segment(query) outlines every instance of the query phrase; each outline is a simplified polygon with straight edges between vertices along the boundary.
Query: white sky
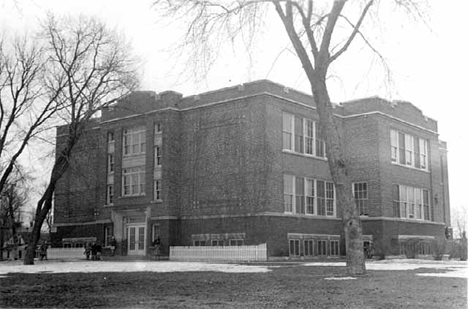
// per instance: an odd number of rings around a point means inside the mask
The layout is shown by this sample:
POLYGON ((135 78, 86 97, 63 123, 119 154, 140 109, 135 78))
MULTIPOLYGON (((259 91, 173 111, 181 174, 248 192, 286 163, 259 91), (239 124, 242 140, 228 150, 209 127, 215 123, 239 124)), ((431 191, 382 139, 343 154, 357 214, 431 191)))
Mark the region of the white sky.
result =
MULTIPOLYGON (((399 99, 411 102, 422 110, 424 114, 438 121, 440 138, 448 142, 449 156, 450 195, 452 208, 468 205, 463 195, 465 175, 468 171, 464 163, 463 157, 468 149, 467 110, 464 89, 467 85, 464 75, 468 68, 468 46, 463 34, 468 28, 468 20, 465 15, 468 10, 467 0, 450 0, 446 1, 431 1, 432 8, 428 12, 427 26, 409 21, 400 14, 392 15, 390 10, 384 12, 385 19, 380 19, 379 30, 369 34, 375 45, 388 60, 393 72, 393 88, 384 87, 383 78, 368 74, 371 57, 363 49, 356 49, 339 60, 336 73, 340 78, 333 78, 329 84, 330 94, 333 101, 338 102, 376 95, 391 99, 399 99)), ((156 11, 150 8, 151 1, 145 0, 130 1, 120 0, 83 0, 77 1, 55 0, 0 0, 0 32, 27 28, 32 33, 37 27, 37 21, 50 11, 56 14, 92 14, 104 19, 108 24, 121 30, 132 43, 135 51, 144 61, 143 89, 159 92, 170 89, 189 95, 264 78, 310 93, 297 59, 290 52, 284 52, 275 60, 282 49, 287 46, 283 29, 274 25, 277 17, 267 23, 267 28, 250 59, 243 50, 222 50, 222 56, 205 81, 196 83, 183 73, 183 59, 176 59, 170 49, 177 42, 182 26, 176 23, 161 22, 156 11)))

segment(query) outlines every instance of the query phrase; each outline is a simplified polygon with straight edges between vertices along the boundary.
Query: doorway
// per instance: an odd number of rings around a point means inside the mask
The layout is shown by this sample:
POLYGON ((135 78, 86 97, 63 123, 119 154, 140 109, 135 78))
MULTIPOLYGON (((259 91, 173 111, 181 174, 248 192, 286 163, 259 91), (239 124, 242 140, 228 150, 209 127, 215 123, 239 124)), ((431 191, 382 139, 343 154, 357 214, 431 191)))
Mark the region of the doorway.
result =
POLYGON ((146 225, 137 224, 127 225, 128 244, 127 242, 128 248, 128 255, 145 255, 146 233, 146 225))

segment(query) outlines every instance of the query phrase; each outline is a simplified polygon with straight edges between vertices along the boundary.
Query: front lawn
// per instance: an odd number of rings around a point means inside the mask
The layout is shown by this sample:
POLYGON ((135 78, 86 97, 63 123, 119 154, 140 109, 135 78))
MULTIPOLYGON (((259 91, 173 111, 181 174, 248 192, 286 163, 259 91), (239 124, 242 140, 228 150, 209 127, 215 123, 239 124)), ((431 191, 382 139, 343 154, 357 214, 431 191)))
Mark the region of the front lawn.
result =
MULTIPOLYGON (((332 280, 345 278, 344 267, 326 266, 312 266, 301 263, 276 263, 267 265, 269 272, 231 273, 212 271, 164 272, 102 272, 50 273, 46 271, 28 274, 22 273, 7 273, 0 276, 0 307, 95 308, 361 308, 467 308, 467 278, 425 277, 415 275, 421 273, 447 272, 430 268, 422 268, 414 270, 369 270, 367 275, 347 280, 332 280)), ((170 266, 171 262, 152 262, 158 267, 170 266)), ((120 263, 118 262, 94 262, 98 263, 120 263)))

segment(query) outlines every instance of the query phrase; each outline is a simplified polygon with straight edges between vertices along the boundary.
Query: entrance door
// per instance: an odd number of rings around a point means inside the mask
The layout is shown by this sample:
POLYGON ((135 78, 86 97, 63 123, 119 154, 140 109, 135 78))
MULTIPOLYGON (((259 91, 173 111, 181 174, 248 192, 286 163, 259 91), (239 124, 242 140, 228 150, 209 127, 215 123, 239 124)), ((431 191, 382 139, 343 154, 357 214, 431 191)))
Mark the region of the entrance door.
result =
POLYGON ((146 233, 146 226, 144 225, 130 225, 127 227, 128 243, 128 255, 145 255, 146 233))

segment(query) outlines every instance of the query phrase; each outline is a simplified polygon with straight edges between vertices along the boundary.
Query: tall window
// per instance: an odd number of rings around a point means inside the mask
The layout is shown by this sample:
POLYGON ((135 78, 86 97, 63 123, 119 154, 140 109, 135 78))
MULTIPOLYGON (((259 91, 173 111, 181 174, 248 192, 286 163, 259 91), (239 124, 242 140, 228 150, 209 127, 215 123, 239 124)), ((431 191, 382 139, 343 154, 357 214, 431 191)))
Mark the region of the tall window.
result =
POLYGON ((113 204, 114 200, 114 188, 113 184, 108 184, 106 190, 106 204, 109 205, 113 204))
POLYGON ((417 188, 409 186, 399 185, 394 185, 393 193, 394 205, 394 215, 403 218, 413 219, 420 220, 430 220, 429 191, 421 188, 417 188))
POLYGON ((162 200, 161 189, 161 180, 159 179, 154 179, 154 200, 157 201, 162 200))
POLYGON ((123 147, 124 155, 129 155, 144 154, 146 151, 146 132, 144 127, 139 127, 135 128, 125 129, 123 133, 123 147))
POLYGON ((154 154, 155 156, 154 161, 154 165, 157 166, 161 166, 162 162, 162 154, 161 147, 159 146, 155 146, 154 149, 154 154))
POLYGON ((317 214, 320 215, 324 216, 326 212, 325 211, 325 182, 321 181, 316 181, 317 187, 317 200, 317 214))
POLYGON ((354 183, 353 186, 353 196, 354 194, 356 204, 360 215, 367 215, 369 214, 368 205, 368 191, 367 184, 368 183, 365 182, 361 183, 354 183))
POLYGON ((108 132, 107 134, 108 152, 109 153, 114 153, 115 147, 115 141, 114 132, 108 132))
POLYGON ((109 153, 108 156, 108 161, 107 159, 108 163, 108 173, 113 173, 114 171, 114 155, 113 153, 109 153))
POLYGON ((127 169, 123 169, 123 195, 128 196, 143 195, 145 192, 145 172, 144 168, 131 168, 127 169))
POLYGON ((391 160, 395 163, 401 165, 412 167, 419 169, 426 170, 428 169, 427 159, 428 147, 428 140, 420 138, 407 134, 393 130, 391 130, 391 160))
POLYGON ((293 150, 292 145, 293 124, 293 117, 291 114, 283 113, 283 149, 292 150, 293 150))
POLYGON ((293 206, 294 186, 294 176, 285 174, 283 176, 284 197, 284 206, 285 212, 289 212, 287 213, 293 212, 293 206))
POLYGON ((294 131, 295 135, 294 144, 294 151, 298 153, 303 153, 304 151, 304 135, 303 118, 295 116, 294 119, 294 131))
POLYGON ((310 215, 316 214, 315 206, 315 180, 311 179, 306 179, 306 214, 312 214, 310 215))
POLYGON ((300 177, 285 174, 283 175, 284 197, 284 211, 287 213, 294 213, 312 215, 331 216, 335 216, 336 212, 336 201, 334 184, 329 182, 300 177))
POLYGON ((295 184, 296 202, 295 208, 297 213, 305 214, 305 206, 304 187, 304 178, 298 177, 295 178, 296 183, 295 184))
POLYGON ((287 113, 283 113, 283 149, 286 150, 295 152, 325 158, 325 144, 319 124, 315 121, 297 116, 287 113))

